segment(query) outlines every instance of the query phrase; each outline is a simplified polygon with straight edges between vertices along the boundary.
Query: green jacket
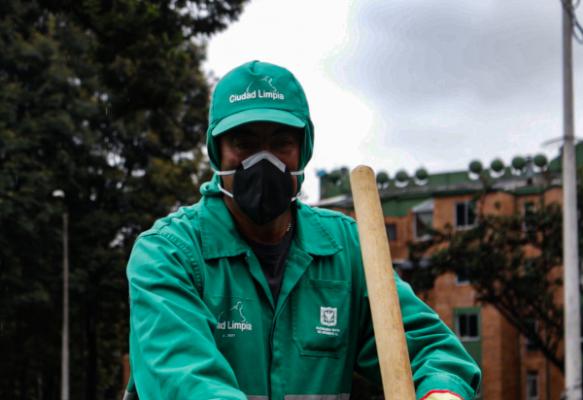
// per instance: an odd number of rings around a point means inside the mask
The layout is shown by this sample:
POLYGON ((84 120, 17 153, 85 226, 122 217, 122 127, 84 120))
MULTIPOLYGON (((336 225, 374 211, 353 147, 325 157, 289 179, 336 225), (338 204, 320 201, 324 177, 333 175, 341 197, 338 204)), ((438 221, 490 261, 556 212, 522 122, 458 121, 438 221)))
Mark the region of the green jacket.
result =
MULTIPOLYGON (((128 388, 128 399, 136 390, 140 400, 183 399, 263 399, 282 400, 349 399, 353 370, 380 384, 380 376, 355 221, 339 213, 310 207, 297 201, 296 234, 290 249, 280 295, 276 305, 258 260, 245 241, 241 238, 221 197, 213 190, 207 190, 200 203, 180 210, 158 221, 137 239, 127 269, 130 297, 130 362, 133 381, 128 388)), ((480 371, 455 336, 431 309, 415 296, 409 285, 398 279, 397 284, 418 400, 431 390, 440 389, 451 390, 466 399, 472 399, 480 381, 480 371)))

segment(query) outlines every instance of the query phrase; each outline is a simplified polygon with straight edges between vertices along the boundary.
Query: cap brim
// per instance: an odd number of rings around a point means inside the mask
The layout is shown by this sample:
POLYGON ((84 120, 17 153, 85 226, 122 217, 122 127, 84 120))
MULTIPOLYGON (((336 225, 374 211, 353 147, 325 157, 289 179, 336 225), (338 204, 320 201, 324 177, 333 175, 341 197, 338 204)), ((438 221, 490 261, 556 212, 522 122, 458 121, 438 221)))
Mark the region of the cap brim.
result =
POLYGON ((221 134, 235 127, 246 123, 262 121, 273 122, 291 126, 298 128, 302 128, 306 126, 306 122, 289 112, 277 109, 263 108, 265 109, 251 109, 242 111, 223 118, 214 128, 211 133, 213 137, 221 134))

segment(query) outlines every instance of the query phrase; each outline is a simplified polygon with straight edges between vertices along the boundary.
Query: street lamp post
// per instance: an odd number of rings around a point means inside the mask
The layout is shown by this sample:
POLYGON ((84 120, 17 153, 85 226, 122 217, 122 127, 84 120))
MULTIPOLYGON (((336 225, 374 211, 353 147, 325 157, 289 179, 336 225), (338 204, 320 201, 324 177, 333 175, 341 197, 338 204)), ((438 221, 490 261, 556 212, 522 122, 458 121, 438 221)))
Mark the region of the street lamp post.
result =
POLYGON ((62 387, 61 400, 69 400, 69 284, 68 235, 68 213, 65 211, 62 216, 63 220, 63 315, 62 338, 62 387))
MULTIPOLYGON (((61 381, 61 400, 69 400, 69 260, 68 237, 68 224, 69 220, 67 210, 65 206, 62 215, 62 231, 63 253, 63 291, 62 328, 61 381)), ((55 190, 53 193, 53 197, 62 198, 64 199, 65 193, 61 190, 55 190)))

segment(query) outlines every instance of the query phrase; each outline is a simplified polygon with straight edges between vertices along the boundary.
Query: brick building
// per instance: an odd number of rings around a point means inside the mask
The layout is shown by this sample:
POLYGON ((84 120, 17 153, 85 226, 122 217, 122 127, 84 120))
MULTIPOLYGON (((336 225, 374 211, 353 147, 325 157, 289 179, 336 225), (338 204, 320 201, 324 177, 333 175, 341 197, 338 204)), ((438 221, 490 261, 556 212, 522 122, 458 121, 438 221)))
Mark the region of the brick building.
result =
MULTIPOLYGON (((477 206, 485 214, 511 215, 515 213, 525 214, 544 203, 562 202, 560 156, 548 163, 543 155, 532 158, 516 157, 508 168, 499 160, 494 160, 488 169, 482 169, 480 162, 471 162, 469 171, 462 171, 431 174, 421 168, 412 178, 401 170, 392 181, 383 172, 376 175, 394 266, 402 273, 411 267, 408 242, 422 240, 429 234, 428 228, 441 229, 448 225, 456 229, 466 229, 475 223, 477 206), (484 190, 483 178, 488 180, 491 190, 476 203, 476 194, 484 190)), ((531 400, 553 400, 560 399, 564 384, 561 372, 547 360, 491 305, 477 303, 475 291, 463 276, 447 273, 436 278, 432 288, 420 294, 458 336, 468 351, 481 366, 483 373, 481 399, 492 400, 522 399, 531 400)), ((353 206, 350 194, 348 170, 344 168, 329 173, 319 172, 321 197, 316 206, 334 209, 353 215, 353 206)), ((583 145, 577 147, 578 166, 583 163, 583 145)))

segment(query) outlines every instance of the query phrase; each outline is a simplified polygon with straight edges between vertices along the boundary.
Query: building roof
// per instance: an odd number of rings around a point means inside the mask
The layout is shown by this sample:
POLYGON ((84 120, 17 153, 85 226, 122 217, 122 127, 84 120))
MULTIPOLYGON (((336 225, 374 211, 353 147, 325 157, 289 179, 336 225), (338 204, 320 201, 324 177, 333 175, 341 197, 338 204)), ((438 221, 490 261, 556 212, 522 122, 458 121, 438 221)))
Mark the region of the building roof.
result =
MULTIPOLYGON (((484 190, 508 192, 518 196, 537 194, 542 192, 550 187, 561 185, 561 156, 560 154, 549 162, 545 169, 535 166, 532 156, 524 159, 524 166, 521 170, 517 170, 510 166, 505 167, 497 173, 491 169, 485 169, 478 174, 467 171, 456 171, 427 174, 423 180, 414 177, 399 181, 398 178, 385 180, 378 185, 384 214, 390 216, 404 216, 412 209, 435 197, 474 194, 484 190)), ((320 173, 321 200, 316 205, 326 207, 334 207, 352 209, 353 207, 347 168, 341 168, 328 174, 320 173)), ((583 142, 576 145, 577 168, 583 168, 583 142)))

